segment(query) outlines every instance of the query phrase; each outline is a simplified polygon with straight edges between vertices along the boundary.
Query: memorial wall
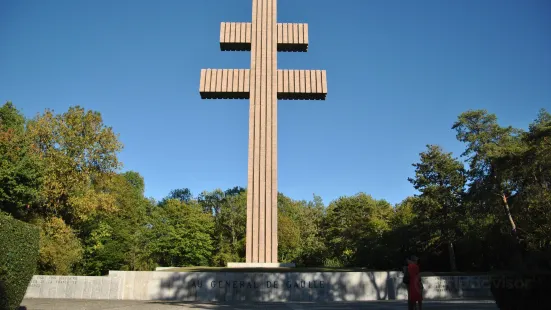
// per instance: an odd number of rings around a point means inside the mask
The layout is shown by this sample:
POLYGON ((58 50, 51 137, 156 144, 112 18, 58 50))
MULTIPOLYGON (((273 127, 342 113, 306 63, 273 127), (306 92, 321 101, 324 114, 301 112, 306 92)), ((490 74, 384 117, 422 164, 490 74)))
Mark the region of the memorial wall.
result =
MULTIPOLYGON (((357 301, 380 300, 407 300, 407 293, 405 285, 401 283, 402 277, 401 272, 285 272, 277 273, 265 272, 181 272, 159 271, 132 272, 126 271, 111 271, 109 275, 100 277, 82 276, 34 276, 27 290, 25 298, 36 298, 134 300, 224 301, 357 301)), ((430 300, 438 300, 456 298, 481 298, 491 299, 489 276, 423 276, 424 298, 430 300)))

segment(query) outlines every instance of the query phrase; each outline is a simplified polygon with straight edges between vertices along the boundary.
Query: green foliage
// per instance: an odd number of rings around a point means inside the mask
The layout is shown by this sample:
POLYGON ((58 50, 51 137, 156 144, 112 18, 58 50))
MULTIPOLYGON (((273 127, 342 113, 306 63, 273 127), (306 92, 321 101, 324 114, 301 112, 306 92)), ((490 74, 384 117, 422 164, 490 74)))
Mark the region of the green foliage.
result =
POLYGON ((22 301, 29 283, 36 270, 39 246, 38 241, 39 237, 38 230, 33 226, 12 218, 0 212, 0 309, 17 309, 22 301))
POLYGON ((285 262, 294 262, 299 266, 321 266, 326 255, 326 249, 322 234, 322 227, 325 209, 322 201, 319 196, 314 196, 312 201, 296 201, 289 198, 282 194, 278 194, 278 236, 279 240, 278 259, 285 262))
MULTIPOLYGON (((452 126, 465 149, 459 160, 436 145, 428 145, 413 165, 415 174, 408 179, 417 193, 394 206, 363 193, 334 200, 327 206, 315 195, 311 201, 297 201, 278 193, 278 259, 282 262, 295 262, 298 266, 365 267, 373 269, 399 269, 407 255, 415 254, 421 258, 424 271, 484 271, 521 266, 551 266, 547 253, 551 252, 551 115, 543 109, 526 131, 499 125, 496 116, 483 110, 463 112, 452 126)), ((109 270, 151 270, 158 266, 224 266, 229 262, 245 261, 246 217, 247 198, 246 189, 239 187, 202 192, 196 197, 185 187, 173 190, 160 203, 144 197, 145 183, 143 177, 136 171, 120 172, 121 164, 116 155, 123 147, 111 127, 104 125, 100 113, 74 106, 60 115, 48 110, 28 121, 9 101, 0 108, 0 210, 38 227, 40 232, 38 271, 44 274, 106 275, 109 270)))
POLYGON ((82 248, 81 243, 75 234, 73 229, 69 226, 60 218, 54 217, 43 219, 38 219, 33 222, 40 229, 39 273, 44 274, 69 275, 74 267, 82 257, 82 248))
POLYGON ((200 195, 199 202, 205 212, 213 215, 214 223, 214 228, 213 239, 215 246, 212 262, 214 266, 225 266, 227 262, 239 262, 244 261, 245 255, 246 221, 246 201, 247 195, 245 189, 236 187, 225 191, 217 190, 210 192, 205 192, 200 195))
POLYGON ((508 258, 515 258, 515 266, 522 266, 523 250, 535 251, 547 250, 551 245, 549 219, 551 200, 549 193, 551 178, 547 168, 551 167, 549 140, 551 136, 549 112, 542 110, 534 123, 530 125, 528 132, 510 127, 500 127, 495 116, 484 111, 469 111, 461 114, 453 128, 457 131, 459 140, 468 144, 464 155, 470 165, 469 175, 470 185, 466 202, 478 213, 477 217, 487 217, 502 214, 498 218, 498 229, 505 230, 506 226, 517 243, 509 246, 508 258))
POLYGON ((42 183, 42 177, 43 165, 32 149, 31 144, 25 133, 25 120, 22 114, 9 102, 0 107, 0 210, 13 215, 18 218, 24 218, 29 212, 30 208, 40 201, 40 193, 39 189, 42 183))
POLYGON ((324 220, 324 226, 326 242, 327 246, 332 250, 332 257, 339 259, 346 266, 360 265, 370 267, 375 264, 374 260, 385 259, 380 257, 375 257, 372 252, 378 248, 378 244, 385 232, 391 229, 390 222, 393 214, 393 210, 390 204, 383 200, 377 200, 366 194, 361 193, 351 197, 342 197, 331 203, 328 207, 327 214, 324 220))
POLYGON ((149 220, 147 213, 155 206, 143 196, 144 183, 142 178, 137 172, 129 171, 114 177, 112 193, 115 199, 116 213, 104 213, 86 222, 81 229, 81 237, 84 241, 84 260, 81 264, 82 274, 105 275, 110 270, 153 270, 154 265, 148 255, 147 225, 149 220))
POLYGON ((426 246, 422 251, 426 252, 435 251, 444 245, 448 247, 448 253, 450 257, 450 268, 453 272, 457 268, 453 249, 453 245, 463 234, 463 229, 462 221, 465 217, 465 209, 462 203, 464 196, 464 189, 466 185, 466 173, 462 163, 452 157, 452 153, 444 153, 439 146, 427 145, 427 151, 420 154, 420 162, 415 164, 415 178, 408 179, 421 194, 413 202, 414 211, 417 215, 416 220, 419 236, 426 246))
POLYGON ((29 121, 27 133, 39 155, 45 163, 44 182, 41 191, 43 201, 36 212, 51 215, 61 214, 64 221, 70 225, 81 223, 99 212, 106 212, 115 211, 114 197, 109 192, 114 172, 121 167, 116 154, 123 148, 117 136, 110 127, 104 126, 101 115, 97 112, 87 111, 78 106, 69 108, 67 112, 56 116, 48 109, 44 114, 29 121))
POLYGON ((180 189, 176 189, 171 191, 168 197, 164 198, 162 202, 160 203, 161 205, 167 202, 167 200, 174 199, 179 200, 183 202, 189 203, 193 198, 193 196, 191 192, 188 188, 184 188, 180 189))
POLYGON ((421 227, 415 225, 416 215, 414 212, 414 206, 416 198, 412 197, 408 197, 394 207, 392 215, 390 219, 390 230, 384 232, 378 244, 377 252, 366 253, 368 259, 373 259, 375 255, 379 255, 381 259, 377 260, 376 264, 370 264, 376 268, 394 269, 398 266, 402 266, 404 262, 404 258, 409 256, 413 253, 420 253, 419 249, 424 247, 419 237, 421 227))
POLYGON ((299 221, 300 233, 300 255, 296 261, 298 265, 309 266, 319 266, 323 264, 323 260, 326 255, 327 248, 324 242, 322 231, 323 220, 325 216, 325 207, 322 201, 321 197, 314 195, 312 201, 305 202, 301 202, 302 207, 300 211, 301 216, 299 221))
POLYGON ((300 230, 298 224, 289 217, 284 214, 280 213, 278 215, 278 260, 285 263, 294 261, 293 258, 296 258, 300 249, 300 230))
POLYGON ((213 249, 212 235, 214 227, 214 223, 211 215, 202 212, 201 206, 195 202, 187 204, 178 200, 168 200, 164 206, 155 208, 152 213, 151 220, 152 228, 147 232, 151 254, 161 266, 207 266, 211 260, 213 249))
POLYGON ((478 110, 464 112, 458 117, 458 121, 451 127, 457 131, 457 140, 466 143, 466 149, 462 155, 469 165, 468 178, 470 185, 469 191, 470 199, 476 202, 475 207, 480 208, 480 212, 493 212, 497 209, 505 210, 505 214, 513 233, 517 233, 514 218, 511 214, 508 199, 516 190, 509 181, 509 172, 498 165, 496 159, 508 153, 521 150, 523 146, 519 138, 523 131, 510 127, 501 127, 497 122, 497 117, 493 114, 489 114, 484 110, 478 110))
POLYGON ((134 192, 140 195, 140 198, 143 198, 143 196, 145 188, 144 178, 137 172, 133 171, 128 171, 126 172, 121 174, 124 178, 127 183, 129 184, 134 192))
POLYGON ((18 133, 22 133, 24 129, 25 121, 24 117, 15 107, 12 102, 8 101, 0 109, 0 127, 4 129, 10 128, 18 133))
POLYGON ((521 133, 519 147, 505 150, 494 158, 495 165, 507 178, 507 182, 513 190, 509 198, 512 213, 517 221, 519 229, 528 249, 533 250, 545 250, 551 243, 551 186, 551 115, 542 109, 535 121, 529 127, 529 131, 521 133))
POLYGON ((336 258, 325 258, 323 262, 323 267, 332 268, 340 268, 344 267, 343 263, 338 259, 336 258))

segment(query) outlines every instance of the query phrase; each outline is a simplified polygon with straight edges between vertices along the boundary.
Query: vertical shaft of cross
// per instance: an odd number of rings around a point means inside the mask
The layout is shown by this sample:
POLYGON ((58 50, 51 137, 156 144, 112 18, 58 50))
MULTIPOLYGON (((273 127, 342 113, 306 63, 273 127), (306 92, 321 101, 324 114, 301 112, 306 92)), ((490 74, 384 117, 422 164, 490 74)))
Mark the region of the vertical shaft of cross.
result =
POLYGON ((277 0, 253 0, 251 43, 250 93, 249 126, 248 181, 247 206, 246 263, 277 263, 277 233, 277 12, 277 0))
POLYGON ((249 117, 247 192, 246 257, 246 264, 278 263, 277 154, 277 100, 325 100, 327 92, 326 70, 277 70, 277 51, 299 51, 304 52, 308 50, 308 25, 299 23, 277 23, 277 0, 252 0, 252 23, 225 22, 221 24, 220 47, 223 51, 251 51, 251 69, 202 69, 199 88, 202 99, 250 99, 249 117))

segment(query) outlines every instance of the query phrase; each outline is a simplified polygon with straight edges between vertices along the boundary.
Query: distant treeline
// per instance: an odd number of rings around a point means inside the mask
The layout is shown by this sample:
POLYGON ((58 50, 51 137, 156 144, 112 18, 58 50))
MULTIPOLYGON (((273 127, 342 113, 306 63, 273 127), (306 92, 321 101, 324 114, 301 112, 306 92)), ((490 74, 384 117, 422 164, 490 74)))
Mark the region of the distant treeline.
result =
MULTIPOLYGON (((486 271, 517 266, 550 268, 551 245, 551 115, 542 109, 527 131, 499 125, 495 115, 477 109, 462 113, 452 127, 465 148, 460 160, 436 145, 428 145, 414 165, 415 175, 409 180, 419 194, 405 199, 395 206, 362 193, 340 198, 325 205, 317 195, 310 201, 296 201, 280 193, 278 197, 279 261, 294 262, 300 266, 363 267, 382 270, 399 269, 407 255, 415 254, 420 257, 422 269, 426 271, 486 271)), ((245 261, 246 188, 208 191, 194 195, 186 188, 173 190, 161 202, 144 197, 144 181, 138 172, 122 172, 117 156, 123 146, 114 131, 104 124, 100 113, 76 106, 59 115, 48 110, 28 120, 9 102, 0 107, 0 211, 37 226, 40 231, 39 273, 44 274, 102 275, 111 270, 152 270, 157 266, 224 266, 226 262, 245 261)))

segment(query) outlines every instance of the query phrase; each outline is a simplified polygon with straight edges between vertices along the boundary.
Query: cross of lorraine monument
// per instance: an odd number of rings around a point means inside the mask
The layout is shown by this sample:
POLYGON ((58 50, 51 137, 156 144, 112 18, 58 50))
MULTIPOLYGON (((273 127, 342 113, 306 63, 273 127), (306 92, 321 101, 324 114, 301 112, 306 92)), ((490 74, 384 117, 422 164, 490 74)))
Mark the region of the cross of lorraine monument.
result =
POLYGON ((308 25, 300 23, 277 23, 277 0, 252 0, 252 23, 225 22, 221 24, 220 45, 222 51, 251 51, 251 69, 201 69, 200 94, 202 99, 250 99, 249 116, 247 214, 246 241, 246 264, 228 263, 228 267, 247 266, 261 267, 266 266, 278 266, 277 205, 277 100, 309 100, 325 100, 327 93, 326 70, 277 70, 277 51, 306 52, 308 48, 308 25))

